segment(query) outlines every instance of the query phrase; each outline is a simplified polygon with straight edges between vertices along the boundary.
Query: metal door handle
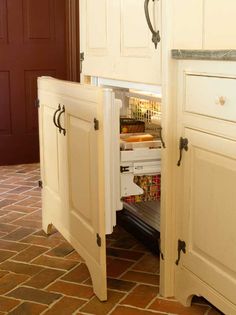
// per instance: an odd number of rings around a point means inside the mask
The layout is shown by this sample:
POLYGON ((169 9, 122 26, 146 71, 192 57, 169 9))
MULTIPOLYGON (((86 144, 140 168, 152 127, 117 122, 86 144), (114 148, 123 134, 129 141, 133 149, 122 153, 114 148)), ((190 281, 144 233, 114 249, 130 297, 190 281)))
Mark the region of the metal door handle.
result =
POLYGON ((60 119, 63 113, 65 113, 65 106, 63 105, 62 109, 58 116, 57 121, 58 126, 60 134, 62 130, 65 137, 66 133, 66 129, 61 126, 61 124, 60 119))
POLYGON ((177 161, 177 166, 180 166, 181 164, 183 152, 184 149, 187 153, 188 149, 188 140, 189 139, 180 137, 179 144, 179 150, 180 154, 178 162, 177 161))
POLYGON ((58 108, 55 112, 53 116, 53 122, 56 127, 59 128, 59 126, 56 121, 56 116, 59 111, 61 111, 61 107, 59 103, 58 108))
MULTIPOLYGON (((158 29, 158 31, 155 31, 152 25, 150 18, 148 6, 149 6, 149 0, 145 0, 144 5, 145 16, 146 16, 147 23, 152 34, 152 42, 154 43, 155 47, 156 50, 157 48, 157 46, 161 39, 160 37, 160 33, 158 29)), ((152 0, 153 2, 156 0, 152 0)))

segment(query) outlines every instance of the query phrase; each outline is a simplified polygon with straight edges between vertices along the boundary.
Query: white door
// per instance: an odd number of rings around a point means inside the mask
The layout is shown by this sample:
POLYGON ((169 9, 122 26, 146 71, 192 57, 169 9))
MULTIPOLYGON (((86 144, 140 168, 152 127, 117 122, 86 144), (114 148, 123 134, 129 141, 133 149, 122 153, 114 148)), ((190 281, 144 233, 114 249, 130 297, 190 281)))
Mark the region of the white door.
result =
MULTIPOLYGON (((63 147, 61 169, 62 178, 60 178, 64 188, 63 201, 63 210, 59 213, 55 212, 53 216, 50 216, 51 221, 65 238, 66 238, 85 260, 90 272, 93 284, 94 291, 100 300, 107 300, 106 275, 106 253, 105 230, 105 161, 104 134, 104 104, 109 98, 112 99, 112 91, 90 86, 83 86, 79 84, 49 78, 45 78, 40 82, 47 89, 49 93, 55 97, 62 106, 62 110, 59 114, 58 122, 61 127, 61 135, 64 140, 63 147)), ((45 151, 44 146, 41 150, 45 151)), ((55 146, 55 142, 51 145, 55 146)))
POLYGON ((180 300, 185 301, 194 294, 200 294, 214 302, 213 296, 221 294, 221 303, 215 304, 228 314, 236 314, 236 240, 235 226, 236 218, 236 191, 235 187, 236 177, 236 145, 235 141, 230 140, 191 129, 185 128, 185 136, 189 142, 189 151, 184 153, 181 169, 181 177, 183 181, 182 191, 183 195, 182 211, 179 215, 178 219, 181 225, 181 231, 180 240, 186 242, 186 254, 181 251, 177 274, 177 280, 176 295, 180 300))

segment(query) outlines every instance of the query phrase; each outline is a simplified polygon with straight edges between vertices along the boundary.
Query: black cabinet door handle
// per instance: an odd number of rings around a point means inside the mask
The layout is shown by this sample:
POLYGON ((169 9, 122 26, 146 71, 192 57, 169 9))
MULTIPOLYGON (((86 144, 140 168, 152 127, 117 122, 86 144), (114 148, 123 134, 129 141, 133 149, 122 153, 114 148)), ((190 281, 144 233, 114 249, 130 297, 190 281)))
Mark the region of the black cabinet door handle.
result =
POLYGON ((60 120, 63 113, 65 113, 65 106, 63 105, 62 109, 58 116, 57 121, 58 126, 60 134, 63 130, 64 137, 66 134, 66 129, 61 126, 61 124, 60 120))
POLYGON ((55 112, 53 116, 53 122, 56 127, 59 128, 59 126, 56 121, 56 117, 57 113, 61 111, 61 107, 59 103, 58 108, 55 112))
MULTIPOLYGON (((149 0, 145 0, 144 5, 144 9, 147 22, 149 28, 152 34, 152 42, 154 43, 155 47, 156 50, 157 48, 157 46, 161 39, 160 37, 160 33, 158 29, 158 31, 155 31, 152 25, 150 18, 148 6, 149 6, 149 0)), ((156 0, 152 0, 153 2, 156 0)))

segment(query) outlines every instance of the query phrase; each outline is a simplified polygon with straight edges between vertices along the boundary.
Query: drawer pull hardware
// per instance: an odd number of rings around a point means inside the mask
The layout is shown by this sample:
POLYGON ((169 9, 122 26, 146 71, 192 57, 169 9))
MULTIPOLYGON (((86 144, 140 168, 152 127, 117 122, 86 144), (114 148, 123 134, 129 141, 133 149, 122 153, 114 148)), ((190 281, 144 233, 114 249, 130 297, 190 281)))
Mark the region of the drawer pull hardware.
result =
POLYGON ((120 166, 120 171, 121 173, 128 172, 129 172, 129 166, 120 166))
MULTIPOLYGON (((149 28, 152 34, 152 42, 154 43, 155 47, 156 50, 157 48, 157 46, 161 39, 160 37, 160 33, 158 29, 158 31, 155 31, 152 25, 150 18, 148 6, 149 4, 149 0, 145 0, 144 5, 144 9, 147 22, 149 28)), ((153 2, 156 0, 152 0, 153 2)))
POLYGON ((226 102, 226 98, 222 96, 218 97, 218 98, 216 102, 216 104, 221 104, 219 105, 224 106, 226 102))
POLYGON ((94 129, 95 131, 99 130, 99 119, 98 121, 95 117, 94 120, 94 129))
POLYGON ((62 109, 58 116, 57 122, 59 129, 60 134, 63 130, 63 134, 65 137, 66 133, 66 129, 61 126, 61 124, 60 119, 63 113, 65 113, 65 109, 64 104, 62 108, 62 109))
POLYGON ((55 112, 53 118, 53 122, 56 127, 59 128, 59 126, 56 121, 56 117, 57 113, 61 111, 61 107, 59 103, 58 108, 55 112))
POLYGON ((178 267, 181 256, 181 252, 184 252, 182 253, 186 254, 186 245, 185 241, 179 240, 178 241, 178 257, 175 263, 178 267))
POLYGON ((84 58, 84 52, 81 52, 80 55, 80 73, 82 73, 82 67, 85 56, 84 58))
POLYGON ((179 159, 177 163, 177 166, 180 166, 181 164, 183 152, 183 150, 188 151, 188 140, 189 139, 180 137, 179 146, 180 155, 179 159))

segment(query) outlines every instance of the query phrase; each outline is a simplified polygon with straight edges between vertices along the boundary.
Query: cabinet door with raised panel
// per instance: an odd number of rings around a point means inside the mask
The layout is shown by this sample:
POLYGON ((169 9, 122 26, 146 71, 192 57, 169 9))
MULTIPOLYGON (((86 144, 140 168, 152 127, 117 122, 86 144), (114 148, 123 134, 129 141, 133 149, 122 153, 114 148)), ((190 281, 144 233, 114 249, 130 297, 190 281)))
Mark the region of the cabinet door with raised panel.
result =
POLYGON ((185 300, 195 294, 200 294, 207 298, 221 293, 221 304, 215 305, 221 308, 228 314, 235 314, 236 310, 236 301, 235 297, 236 283, 236 235, 235 231, 236 213, 236 191, 235 187, 236 177, 236 142, 213 135, 190 129, 185 128, 184 137, 188 138, 189 148, 188 152, 184 153, 180 172, 183 179, 182 193, 183 200, 182 209, 179 220, 182 220, 181 236, 181 240, 186 242, 186 253, 181 252, 181 257, 176 279, 177 287, 176 294, 182 301, 185 296, 185 300), (194 280, 198 278, 200 281, 198 285, 194 280))
MULTIPOLYGON (((80 32, 81 38, 81 51, 84 52, 84 60, 82 66, 82 74, 85 75, 151 84, 161 84, 161 44, 159 43, 156 50, 152 41, 152 34, 148 27, 145 16, 144 5, 144 0, 101 0, 97 1, 91 0, 80 0, 80 10, 81 28, 80 32)), ((154 30, 161 30, 161 0, 149 1, 149 7, 150 17, 154 30)))
POLYGON ((51 94, 43 83, 41 77, 38 81, 38 96, 40 101, 39 114, 39 124, 40 146, 40 162, 42 185, 42 216, 43 228, 46 233, 50 232, 49 228, 55 217, 58 217, 58 221, 60 218, 63 205, 63 195, 64 193, 62 175, 62 164, 63 138, 55 124, 55 114, 59 113, 59 103, 57 97, 51 94))
POLYGON ((106 252, 105 229, 105 197, 104 170, 105 166, 104 157, 104 119, 103 110, 104 96, 101 88, 48 78, 41 78, 40 85, 46 92, 40 95, 41 102, 48 105, 45 109, 45 117, 41 116, 41 127, 43 170, 46 185, 43 190, 52 193, 45 198, 49 204, 43 204, 43 225, 46 226, 52 223, 65 238, 79 253, 85 260, 91 275, 94 291, 100 300, 107 300, 106 275, 106 252), (60 110, 56 115, 56 122, 59 128, 59 132, 48 123, 53 121, 55 101, 61 104, 60 110), (58 207, 57 196, 63 207, 58 207))
POLYGON ((235 49, 236 47, 235 36, 236 38, 236 29, 235 18, 236 4, 235 0, 205 0, 204 5, 205 6, 204 11, 204 49, 235 49))

